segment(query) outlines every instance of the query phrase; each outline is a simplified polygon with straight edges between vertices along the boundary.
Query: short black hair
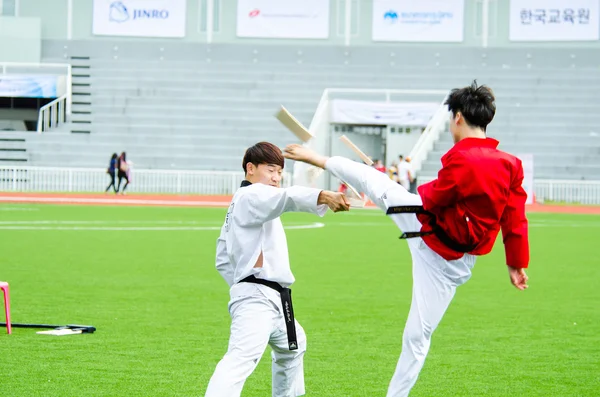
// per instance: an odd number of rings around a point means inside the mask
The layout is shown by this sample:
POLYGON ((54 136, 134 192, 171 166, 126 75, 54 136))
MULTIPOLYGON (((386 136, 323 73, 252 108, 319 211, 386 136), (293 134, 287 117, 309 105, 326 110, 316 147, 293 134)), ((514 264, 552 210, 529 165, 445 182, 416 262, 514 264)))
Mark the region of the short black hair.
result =
POLYGON ((284 158, 280 149, 274 144, 267 142, 259 142, 246 150, 242 163, 242 167, 245 173, 248 172, 246 168, 248 163, 251 163, 257 166, 261 164, 271 164, 278 165, 284 168, 284 158))
POLYGON ((496 111, 495 98, 491 89, 484 85, 478 86, 475 79, 471 85, 463 88, 456 88, 451 91, 445 103, 454 116, 460 112, 469 126, 474 127, 479 127, 485 131, 487 126, 493 119, 496 111))

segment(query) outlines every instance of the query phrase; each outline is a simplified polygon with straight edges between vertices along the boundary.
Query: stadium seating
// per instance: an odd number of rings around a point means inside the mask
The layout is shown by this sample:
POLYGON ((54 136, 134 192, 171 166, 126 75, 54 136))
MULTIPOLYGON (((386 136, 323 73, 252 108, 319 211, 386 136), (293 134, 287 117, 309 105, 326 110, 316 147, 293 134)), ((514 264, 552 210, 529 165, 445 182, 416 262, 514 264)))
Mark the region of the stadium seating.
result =
MULTIPOLYGON (((531 153, 535 155, 535 174, 537 178, 566 179, 600 179, 600 115, 593 111, 600 97, 600 73, 596 59, 583 49, 503 50, 418 48, 397 52, 389 48, 370 47, 345 49, 320 46, 271 46, 227 45, 211 46, 180 43, 158 44, 146 42, 95 42, 93 46, 83 42, 44 41, 43 58, 48 62, 71 62, 74 66, 74 113, 68 125, 41 135, 26 134, 28 163, 32 165, 59 166, 104 167, 113 152, 125 151, 136 166, 145 168, 237 170, 244 148, 259 140, 269 140, 281 146, 295 139, 272 116, 282 103, 305 124, 309 124, 324 89, 329 87, 443 89, 467 85, 475 78, 493 88, 497 96, 498 113, 488 132, 502 141, 501 148, 513 153, 531 153)), ((441 154, 452 144, 447 133, 436 144, 420 174, 435 175, 441 154)))

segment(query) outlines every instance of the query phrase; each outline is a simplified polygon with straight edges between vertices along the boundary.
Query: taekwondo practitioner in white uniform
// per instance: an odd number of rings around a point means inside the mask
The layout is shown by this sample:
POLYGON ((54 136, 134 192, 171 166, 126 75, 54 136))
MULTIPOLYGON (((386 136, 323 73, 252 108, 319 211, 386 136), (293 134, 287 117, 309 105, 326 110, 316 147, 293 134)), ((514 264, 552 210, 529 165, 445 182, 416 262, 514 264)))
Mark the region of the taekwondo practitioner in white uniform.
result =
POLYGON ((402 352, 388 389, 388 397, 406 397, 417 380, 430 347, 431 336, 441 320, 458 287, 468 281, 477 256, 489 254, 500 230, 502 230, 508 272, 512 284, 520 290, 526 289, 528 280, 525 270, 529 262, 528 223, 525 213, 526 193, 522 187, 523 169, 521 161, 510 154, 497 150, 498 141, 487 137, 485 132, 495 113, 494 97, 490 89, 474 83, 470 86, 453 90, 445 102, 452 114, 449 128, 456 144, 442 158, 443 167, 437 179, 418 188, 419 194, 412 194, 383 174, 365 165, 340 157, 324 157, 301 145, 289 145, 284 151, 287 158, 308 163, 326 170, 363 192, 381 209, 386 212, 403 233, 401 237, 407 239, 413 262, 413 288, 412 301, 403 336, 402 352))
POLYGON ((254 370, 268 345, 272 346, 272 397, 294 397, 305 395, 303 358, 306 348, 306 336, 302 327, 294 318, 290 287, 295 280, 290 267, 286 237, 280 217, 284 212, 305 212, 323 216, 329 208, 335 212, 349 210, 349 205, 345 197, 340 193, 298 186, 279 188, 284 162, 283 154, 277 146, 262 141, 247 150, 242 164, 246 177, 232 199, 217 243, 216 268, 230 287, 229 311, 232 319, 228 350, 217 366, 209 383, 205 397, 235 397, 240 395, 246 380, 254 370))

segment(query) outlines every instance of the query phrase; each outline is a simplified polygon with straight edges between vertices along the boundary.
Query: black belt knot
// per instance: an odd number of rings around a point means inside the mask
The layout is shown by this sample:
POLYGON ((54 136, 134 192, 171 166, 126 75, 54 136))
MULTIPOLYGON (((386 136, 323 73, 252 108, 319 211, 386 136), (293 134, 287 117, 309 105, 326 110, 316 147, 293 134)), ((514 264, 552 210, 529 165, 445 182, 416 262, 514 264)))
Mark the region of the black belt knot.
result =
POLYGON ((296 333, 295 321, 290 288, 286 288, 275 282, 263 279, 256 278, 254 275, 250 275, 239 282, 244 282, 264 285, 276 291, 280 294, 282 305, 284 318, 286 326, 289 350, 298 350, 298 345, 296 333))
POLYGON ((429 225, 432 229, 431 231, 427 232, 416 231, 412 232, 403 232, 399 239, 404 239, 420 237, 433 234, 445 245, 449 248, 457 252, 461 252, 465 253, 473 251, 478 246, 475 244, 462 244, 455 241, 437 224, 435 215, 428 211, 424 210, 423 206, 411 205, 405 205, 401 206, 387 207, 386 215, 413 213, 418 214, 428 214, 431 218, 429 225))

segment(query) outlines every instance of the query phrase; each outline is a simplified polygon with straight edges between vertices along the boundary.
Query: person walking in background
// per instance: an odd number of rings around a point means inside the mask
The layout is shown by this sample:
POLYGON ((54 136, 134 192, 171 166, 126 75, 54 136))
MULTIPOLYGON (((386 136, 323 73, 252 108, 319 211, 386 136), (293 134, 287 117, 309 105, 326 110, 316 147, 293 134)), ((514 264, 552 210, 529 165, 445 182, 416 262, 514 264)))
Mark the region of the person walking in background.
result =
POLYGON ((118 157, 117 153, 113 153, 107 171, 111 179, 111 183, 108 186, 105 191, 107 194, 111 187, 113 187, 114 192, 117 193, 116 178, 116 173, 117 167, 118 157))
POLYGON ((130 173, 129 172, 130 168, 128 163, 126 159, 126 152, 122 152, 118 159, 117 165, 118 167, 118 181, 117 194, 119 193, 123 195, 125 194, 125 191, 129 183, 129 177, 130 173), (124 178, 126 182, 121 192, 121 183, 124 178))
POLYGON ((416 173, 412 164, 411 163, 411 158, 407 156, 406 161, 409 166, 409 177, 410 185, 409 192, 413 194, 417 194, 417 182, 416 173))
POLYGON ((399 155, 398 174, 399 180, 399 184, 403 186, 407 191, 410 190, 411 177, 412 171, 412 165, 404 159, 403 155, 399 155))

